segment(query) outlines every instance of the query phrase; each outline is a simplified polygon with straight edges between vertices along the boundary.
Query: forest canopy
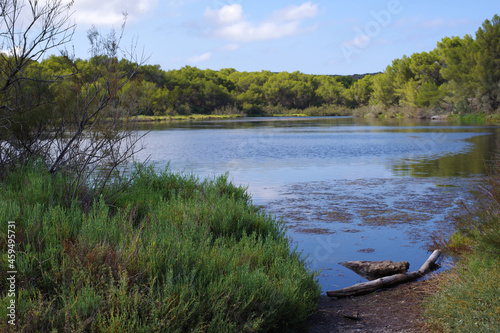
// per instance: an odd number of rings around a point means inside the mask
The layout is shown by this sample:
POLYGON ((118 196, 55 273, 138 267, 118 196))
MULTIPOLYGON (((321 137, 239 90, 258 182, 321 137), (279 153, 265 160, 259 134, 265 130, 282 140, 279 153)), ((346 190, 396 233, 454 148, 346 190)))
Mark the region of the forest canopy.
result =
MULTIPOLYGON (((415 53, 395 60, 381 73, 351 76, 310 75, 299 72, 282 72, 276 73, 264 70, 259 72, 240 72, 232 68, 227 68, 216 71, 188 66, 174 70, 162 70, 159 65, 140 65, 132 78, 123 87, 119 95, 121 107, 126 109, 132 116, 139 115, 161 116, 199 114, 226 114, 265 115, 293 113, 303 113, 311 115, 337 115, 342 114, 423 117, 433 114, 463 114, 475 112, 491 113, 500 112, 500 17, 496 15, 490 20, 486 20, 474 36, 447 37, 438 42, 436 48, 428 52, 415 53)), ((31 61, 27 66, 27 71, 32 71, 41 76, 65 76, 73 71, 64 56, 53 56, 40 61, 31 61)), ((58 80, 47 92, 50 99, 64 103, 66 99, 62 94, 66 91, 58 80)), ((114 59, 118 70, 126 73, 138 65, 127 60, 114 59)), ((66 78, 64 85, 72 85, 71 81, 79 81, 86 73, 82 72, 66 78)), ((87 60, 77 59, 83 69, 95 61, 93 57, 87 60)), ((1 66, 10 60, 4 54, 1 66)))

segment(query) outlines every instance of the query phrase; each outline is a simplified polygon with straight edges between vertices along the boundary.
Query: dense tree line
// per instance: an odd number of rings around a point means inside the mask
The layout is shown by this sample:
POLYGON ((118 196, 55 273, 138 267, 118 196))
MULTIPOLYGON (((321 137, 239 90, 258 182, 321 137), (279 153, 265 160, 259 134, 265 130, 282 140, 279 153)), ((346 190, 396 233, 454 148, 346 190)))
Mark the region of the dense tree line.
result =
MULTIPOLYGON (((125 83, 117 98, 120 107, 125 108, 133 115, 172 115, 238 113, 249 115, 262 115, 300 111, 304 113, 320 115, 345 113, 416 117, 437 113, 468 113, 478 111, 491 113, 500 111, 500 19, 496 14, 492 20, 486 20, 475 36, 447 37, 437 43, 437 47, 429 52, 422 52, 396 59, 381 73, 374 75, 366 75, 361 79, 350 76, 310 75, 299 72, 242 72, 229 68, 217 71, 187 66, 177 70, 162 70, 159 65, 140 65, 131 80, 125 83)), ((79 71, 75 74, 74 65, 66 61, 63 56, 53 56, 41 61, 32 61, 27 69, 42 77, 68 77, 64 80, 56 80, 45 93, 45 99, 65 103, 72 99, 70 92, 77 93, 74 88, 86 77, 85 68, 94 68, 96 63, 104 63, 101 59, 77 60, 79 71)), ((128 73, 138 65, 126 60, 112 59, 117 72, 128 73)))
POLYGON ((462 37, 447 37, 441 40, 433 51, 417 53, 394 60, 383 72, 375 75, 366 75, 361 79, 350 76, 309 75, 298 72, 289 72, 274 73, 269 71, 253 72, 239 72, 234 69, 224 69, 219 71, 205 70, 187 66, 178 70, 163 71, 157 66, 144 66, 139 69, 140 74, 131 85, 138 85, 136 89, 142 99, 138 104, 137 113, 142 114, 165 115, 179 113, 203 113, 236 112, 251 115, 277 113, 298 110, 311 113, 322 108, 324 114, 335 114, 342 110, 352 110, 353 114, 417 117, 440 113, 444 114, 455 113, 464 114, 474 112, 494 113, 500 111, 500 17, 496 14, 492 20, 486 20, 473 37, 469 35, 462 37))
MULTIPOLYGON (((252 115, 265 114, 267 110, 280 110, 303 109, 325 105, 333 105, 353 107, 367 104, 370 94, 371 78, 358 81, 348 77, 321 76, 307 75, 299 72, 287 73, 289 72, 274 73, 269 71, 253 72, 239 72, 231 68, 216 71, 208 69, 204 70, 195 67, 187 66, 177 70, 164 71, 157 65, 143 65, 138 67, 137 71, 132 79, 125 83, 118 96, 120 105, 138 115, 208 114, 234 112, 252 115)), ((65 80, 54 82, 44 97, 55 101, 72 100, 71 93, 75 90, 70 88, 86 76, 85 69, 96 63, 102 62, 102 59, 77 60, 78 67, 83 69, 75 73, 74 65, 63 56, 52 56, 42 61, 29 64, 29 70, 37 72, 39 76, 68 76, 65 80)), ((116 71, 126 73, 137 65, 126 60, 107 59, 115 63, 116 71)))
POLYGON ((399 112, 406 116, 414 116, 427 110, 431 109, 445 113, 454 113, 464 114, 474 112, 480 112, 489 113, 500 112, 500 17, 496 14, 492 20, 486 20, 476 33, 475 38, 469 35, 462 37, 447 37, 438 42, 435 49, 429 52, 415 53, 409 57, 405 56, 392 62, 383 73, 373 78, 373 93, 370 99, 371 104, 378 107, 383 112, 388 112, 392 107, 393 112, 399 112))

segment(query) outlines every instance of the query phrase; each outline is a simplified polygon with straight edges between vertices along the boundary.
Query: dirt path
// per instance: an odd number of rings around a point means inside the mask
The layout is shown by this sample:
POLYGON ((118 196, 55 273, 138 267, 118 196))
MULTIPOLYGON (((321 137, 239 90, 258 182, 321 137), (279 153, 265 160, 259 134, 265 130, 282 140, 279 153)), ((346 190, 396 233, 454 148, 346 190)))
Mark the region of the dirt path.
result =
POLYGON ((325 296, 321 298, 317 313, 310 317, 301 331, 311 333, 350 332, 404 332, 413 333, 430 332, 426 327, 423 319, 421 303, 425 295, 429 293, 429 280, 404 284, 396 287, 361 296, 336 299, 325 296))

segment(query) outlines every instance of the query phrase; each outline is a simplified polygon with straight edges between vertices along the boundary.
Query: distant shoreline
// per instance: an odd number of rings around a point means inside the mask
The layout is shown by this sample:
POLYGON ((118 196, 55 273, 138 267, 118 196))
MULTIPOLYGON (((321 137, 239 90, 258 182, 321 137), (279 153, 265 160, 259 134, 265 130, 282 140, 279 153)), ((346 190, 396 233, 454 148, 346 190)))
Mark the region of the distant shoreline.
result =
POLYGON ((191 115, 187 115, 165 116, 144 116, 142 115, 138 116, 128 117, 122 120, 129 122, 145 122, 143 123, 162 122, 180 121, 191 120, 205 120, 226 119, 230 119, 242 117, 243 116, 239 114, 229 115, 212 115, 195 114, 191 115))
MULTIPOLYGON (((190 115, 148 116, 141 115, 123 118, 123 121, 131 123, 163 123, 177 121, 192 121, 215 120, 221 120, 241 118, 246 118, 250 116, 242 114, 216 115, 211 114, 194 114, 190 115)), ((473 114, 459 115, 455 114, 447 115, 437 115, 433 116, 427 115, 422 117, 412 118, 415 119, 449 122, 454 123, 492 123, 496 124, 500 123, 500 116, 493 114, 488 115, 483 113, 471 113, 473 114)), ((289 113, 285 114, 280 114, 264 115, 262 116, 271 118, 276 117, 315 117, 311 115, 300 113, 289 113)), ((368 115, 352 115, 352 117, 359 118, 376 118, 378 117, 371 117, 368 115)), ((380 116, 378 118, 388 118, 380 116)))

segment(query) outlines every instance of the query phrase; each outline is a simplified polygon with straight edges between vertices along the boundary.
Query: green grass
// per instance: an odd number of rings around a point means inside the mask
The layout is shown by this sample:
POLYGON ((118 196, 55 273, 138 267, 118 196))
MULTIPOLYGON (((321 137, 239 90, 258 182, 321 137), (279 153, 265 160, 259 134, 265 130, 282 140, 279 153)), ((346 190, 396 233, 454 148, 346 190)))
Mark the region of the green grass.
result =
POLYGON ((460 263, 453 272, 447 273, 445 282, 441 285, 436 294, 428 299, 426 305, 426 315, 434 331, 451 332, 457 333, 462 332, 498 332, 500 325, 500 258, 488 258, 478 255, 472 255, 460 263))
POLYGON ((426 316, 433 330, 443 332, 496 332, 500 330, 500 166, 498 160, 490 170, 488 176, 476 194, 475 202, 457 222, 457 228, 447 244, 448 251, 460 258, 455 268, 444 275, 444 281, 440 283, 438 291, 428 298, 425 304, 426 316))
POLYGON ((241 114, 220 115, 212 114, 204 115, 206 114, 193 114, 191 115, 186 115, 164 116, 149 116, 141 115, 128 118, 127 117, 127 121, 136 122, 164 122, 175 121, 196 120, 201 120, 228 119, 241 117, 241 114))
POLYGON ((158 174, 150 168, 145 168, 113 204, 96 197, 90 208, 83 209, 79 201, 66 202, 62 191, 63 175, 51 176, 39 168, 32 166, 12 173, 1 183, 0 204, 0 246, 2 253, 0 264, 0 318, 6 318, 6 307, 10 299, 7 294, 7 221, 15 221, 17 249, 17 330, 31 332, 59 331, 114 332, 244 332, 282 330, 303 321, 315 309, 320 292, 315 273, 307 270, 299 252, 293 249, 281 223, 252 205, 251 199, 245 189, 231 184, 225 176, 203 181, 191 175, 183 175, 165 171, 158 174))
POLYGON ((290 113, 288 114, 273 114, 272 117, 308 117, 308 115, 307 114, 295 113, 290 113))
POLYGON ((474 124, 478 123, 480 124, 493 123, 495 124, 500 123, 500 115, 495 113, 496 114, 488 114, 480 112, 474 112, 474 113, 462 115, 456 115, 458 114, 448 116, 448 121, 461 124, 474 124))

